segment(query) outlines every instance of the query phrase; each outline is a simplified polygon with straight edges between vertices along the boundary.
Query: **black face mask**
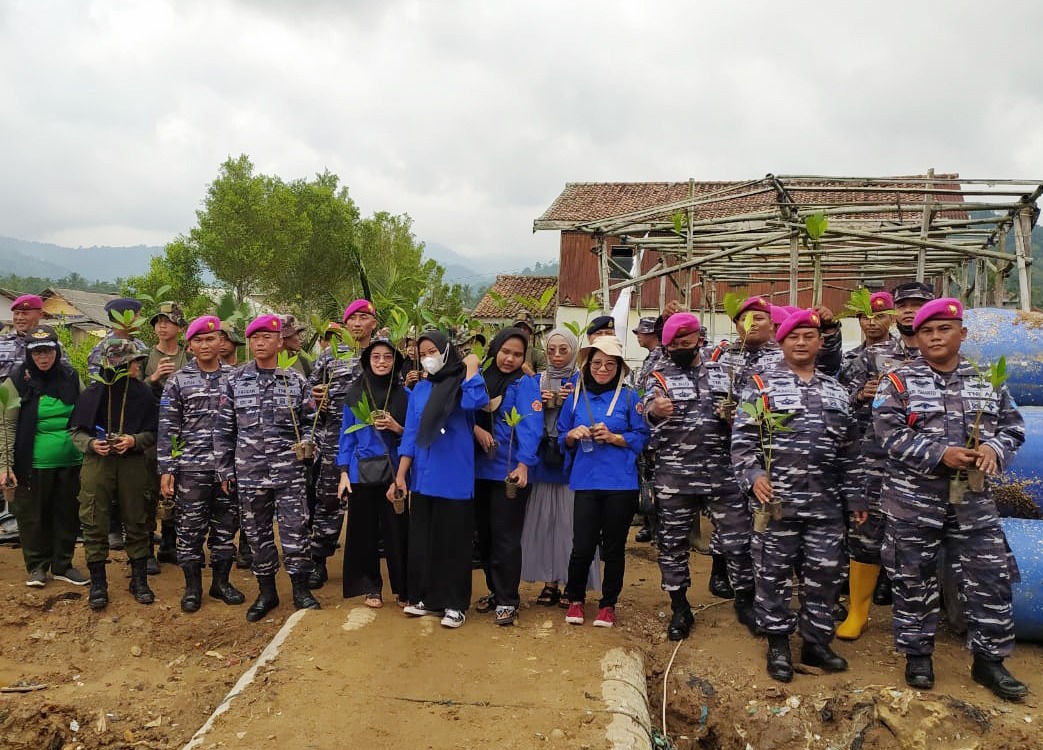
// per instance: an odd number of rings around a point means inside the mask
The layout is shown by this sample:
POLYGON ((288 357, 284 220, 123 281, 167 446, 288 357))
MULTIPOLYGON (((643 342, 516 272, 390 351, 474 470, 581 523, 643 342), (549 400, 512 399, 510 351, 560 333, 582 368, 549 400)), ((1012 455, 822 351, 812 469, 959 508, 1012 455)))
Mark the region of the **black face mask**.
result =
POLYGON ((914 335, 914 331, 912 327, 908 326, 898 323, 895 324, 900 334, 904 336, 910 337, 914 335))
POLYGON ((692 364, 696 355, 696 348, 682 349, 669 350, 668 354, 671 360, 680 367, 685 368, 689 368, 692 364))

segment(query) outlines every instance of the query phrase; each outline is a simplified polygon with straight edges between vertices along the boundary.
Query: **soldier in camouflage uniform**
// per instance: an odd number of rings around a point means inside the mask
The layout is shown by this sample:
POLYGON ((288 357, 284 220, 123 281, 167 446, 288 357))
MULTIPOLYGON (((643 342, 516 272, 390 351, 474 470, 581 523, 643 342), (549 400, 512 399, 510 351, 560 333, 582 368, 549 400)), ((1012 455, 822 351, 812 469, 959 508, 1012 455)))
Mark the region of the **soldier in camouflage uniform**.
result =
POLYGON ((775 514, 752 538, 752 552, 756 592, 755 605, 758 626, 768 634, 767 670, 771 678, 788 683, 793 675, 788 636, 799 626, 803 640, 801 662, 828 671, 845 671, 848 663, 829 648, 834 634, 833 608, 840 584, 846 508, 864 517, 857 477, 856 425, 850 414, 847 393, 838 380, 815 371, 816 356, 822 344, 821 319, 815 310, 799 310, 788 317, 775 333, 783 352, 783 362, 766 373, 753 375, 741 398, 740 404, 762 404, 768 416, 787 415, 783 431, 770 431, 742 407, 736 415, 731 446, 734 469, 742 489, 752 493, 761 513, 774 508, 775 514), (799 614, 789 610, 791 576, 795 565, 801 561, 802 597, 799 614), (766 468, 767 451, 762 443, 761 434, 771 453, 770 467, 766 468))
MULTIPOLYGON (((105 304, 104 309, 110 320, 114 324, 107 337, 97 344, 88 355, 87 362, 88 374, 94 375, 98 374, 102 366, 102 352, 109 338, 113 338, 131 341, 138 350, 147 356, 149 351, 148 345, 140 339, 135 337, 131 331, 118 324, 114 316, 115 313, 124 314, 130 310, 137 316, 141 309, 141 304, 138 300, 131 298, 119 298, 110 300, 105 304)), ((138 376, 141 379, 145 374, 142 368, 138 376)))
MULTIPOLYGON (((658 317, 642 317, 637 326, 631 331, 637 336, 638 344, 648 352, 632 384, 638 389, 643 389, 648 377, 659 362, 666 356, 660 340, 663 323, 662 316, 658 317)), ((651 511, 644 513, 640 509, 638 515, 642 524, 635 536, 635 542, 648 543, 654 539, 656 532, 656 510, 654 503, 651 511)), ((654 465, 654 452, 648 447, 639 457, 638 464, 639 478, 643 486, 653 481, 654 465)))
POLYGON ((14 366, 26 362, 25 350, 27 334, 38 326, 43 315, 43 303, 41 298, 35 295, 22 295, 15 299, 11 306, 14 327, 14 331, 0 336, 0 383, 7 378, 14 366))
POLYGON ((155 600, 147 581, 146 564, 151 534, 146 513, 149 478, 144 451, 156 444, 157 412, 155 397, 140 378, 141 361, 146 355, 130 341, 109 338, 101 351, 99 376, 107 382, 94 382, 80 395, 69 421, 73 442, 85 455, 82 468, 79 501, 85 552, 91 580, 88 604, 93 609, 102 609, 109 603, 105 566, 109 552, 108 537, 112 508, 116 507, 126 533, 126 548, 131 567, 130 591, 139 603, 150 604, 155 600))
POLYGON ((1003 469, 1025 438, 1024 423, 1006 388, 960 355, 960 345, 967 332, 962 326, 963 309, 958 299, 942 298, 923 305, 912 323, 922 357, 885 376, 873 401, 874 429, 888 457, 881 498, 887 521, 882 557, 892 577, 894 596, 894 631, 897 651, 906 654, 906 682, 919 690, 934 687, 932 655, 939 613, 939 591, 935 562, 943 544, 957 558, 960 598, 968 624, 967 644, 973 654, 972 678, 1005 700, 1018 700, 1027 694, 1027 688, 1007 671, 1002 661, 1014 650, 1014 634, 1011 584, 1019 580, 1017 566, 1009 550, 988 485, 967 488, 971 470, 993 476, 1003 469))
POLYGON ((756 625, 753 609, 754 588, 750 552, 750 523, 747 503, 731 472, 728 425, 720 419, 716 394, 727 389, 727 373, 720 364, 700 357, 702 330, 698 318, 690 313, 677 313, 667 320, 662 335, 668 357, 659 363, 645 382, 642 408, 651 428, 651 443, 655 450, 655 492, 659 510, 658 550, 663 589, 670 594, 673 615, 667 631, 670 641, 686 638, 695 620, 685 593, 691 584, 689 565, 689 532, 704 508, 712 514, 730 569, 735 595, 735 608, 739 620, 753 631, 756 625))
POLYGON ((209 595, 228 604, 242 604, 246 597, 228 581, 235 550, 232 543, 239 524, 235 500, 222 490, 216 471, 214 432, 217 412, 232 369, 219 361, 220 320, 212 315, 195 319, 188 328, 184 338, 196 358, 168 379, 160 403, 158 457, 162 494, 175 503, 177 561, 184 573, 186 586, 181 602, 181 611, 194 612, 200 608, 202 599, 203 542, 208 541, 213 577, 209 595))
POLYGON ((292 583, 294 606, 298 609, 321 608, 306 586, 311 563, 308 553, 305 462, 294 454, 294 444, 309 441, 314 406, 305 381, 295 370, 278 368, 277 356, 281 348, 281 319, 274 314, 253 319, 245 331, 255 360, 230 373, 218 412, 214 440, 218 476, 226 493, 234 482, 242 509, 242 524, 253 555, 252 570, 258 579, 259 596, 247 611, 247 621, 258 621, 279 604, 275 581, 279 560, 272 523, 277 519, 284 562, 292 583))
POLYGON ((870 305, 875 313, 870 321, 860 315, 860 324, 866 334, 866 341, 845 364, 841 374, 841 382, 848 388, 855 417, 859 424, 863 493, 867 501, 868 515, 865 523, 849 525, 848 544, 850 559, 850 594, 848 615, 837 629, 837 637, 846 640, 858 639, 867 626, 871 601, 881 606, 892 604, 890 580, 886 572, 881 573, 880 549, 883 541, 885 521, 880 503, 880 492, 887 455, 880 445, 872 428, 871 404, 882 377, 895 368, 918 357, 919 353, 911 327, 917 311, 935 296, 930 287, 920 281, 897 285, 891 294, 880 292, 870 295, 870 305), (897 320, 901 338, 890 336, 890 323, 897 320), (897 315, 887 314, 889 309, 897 309, 897 315))
POLYGON ((325 350, 316 360, 309 380, 313 396, 322 406, 315 437, 321 464, 317 467, 316 502, 311 518, 310 550, 314 565, 308 581, 310 589, 320 589, 328 578, 326 559, 334 554, 343 525, 344 513, 338 493, 340 473, 336 463, 344 404, 349 389, 363 375, 358 356, 371 342, 377 323, 374 306, 367 300, 358 299, 347 305, 343 318, 345 327, 355 343, 355 348, 341 342, 325 350))

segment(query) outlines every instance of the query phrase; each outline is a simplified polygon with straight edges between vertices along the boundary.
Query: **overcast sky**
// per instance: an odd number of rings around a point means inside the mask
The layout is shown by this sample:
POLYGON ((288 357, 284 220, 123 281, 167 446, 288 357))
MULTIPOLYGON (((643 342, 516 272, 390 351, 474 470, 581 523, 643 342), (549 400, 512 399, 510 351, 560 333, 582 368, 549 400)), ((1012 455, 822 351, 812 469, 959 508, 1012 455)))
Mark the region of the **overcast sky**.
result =
POLYGON ((0 18, 0 235, 72 245, 163 243, 191 227, 205 189, 227 156, 248 153, 258 171, 294 180, 328 169, 341 177, 364 214, 379 210, 412 215, 419 239, 444 244, 466 257, 502 257, 504 270, 556 257, 555 233, 531 234, 532 222, 570 181, 739 179, 786 173, 879 175, 920 173, 930 167, 973 177, 1043 178, 1043 78, 1037 52, 1043 33, 1043 2, 1019 2, 656 2, 296 0, 2 0, 0 18))

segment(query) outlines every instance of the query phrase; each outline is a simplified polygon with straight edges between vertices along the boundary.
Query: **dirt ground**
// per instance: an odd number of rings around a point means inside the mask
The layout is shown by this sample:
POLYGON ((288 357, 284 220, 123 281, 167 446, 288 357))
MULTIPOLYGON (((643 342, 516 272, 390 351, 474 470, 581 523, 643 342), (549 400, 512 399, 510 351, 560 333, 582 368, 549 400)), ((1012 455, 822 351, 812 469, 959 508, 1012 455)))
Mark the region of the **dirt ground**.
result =
MULTIPOLYGON (((32 692, 0 693, 0 748, 43 750, 111 748, 179 748, 194 734, 291 613, 288 579, 279 575, 281 606, 264 623, 246 623, 245 606, 231 607, 206 597, 201 612, 188 616, 178 609, 183 578, 173 565, 150 579, 158 600, 151 606, 137 605, 127 592, 126 554, 114 551, 109 563, 111 606, 98 615, 86 608, 86 589, 52 581, 43 589, 27 589, 19 549, 0 548, 0 688, 45 686, 32 692)), ((667 682, 666 737, 658 747, 756 750, 918 748, 924 750, 978 748, 1043 748, 1043 646, 1020 643, 1008 665, 1032 690, 1025 703, 1002 703, 969 678, 970 657, 959 638, 945 631, 939 635, 936 659, 937 687, 921 694, 904 687, 903 661, 892 648, 887 608, 875 608, 869 631, 858 643, 838 643, 835 648, 851 662, 851 671, 837 675, 798 675, 788 686, 772 682, 764 672, 765 641, 753 639, 735 620, 730 603, 710 598, 705 586, 709 558, 692 557, 697 584, 690 597, 699 610, 693 635, 677 649, 667 682)), ((663 675, 677 644, 664 640, 669 601, 659 588, 653 547, 632 543, 615 640, 644 652, 653 727, 662 733, 663 675)), ((592 629, 566 630, 560 622, 563 611, 526 606, 518 633, 506 633, 471 614, 465 629, 470 629, 459 663, 495 664, 517 648, 523 631, 546 630, 538 647, 560 653, 595 635, 592 629)), ((485 721, 481 713, 427 705, 410 714, 409 738, 437 737, 449 722, 485 721)), ((570 747, 569 727, 548 719, 547 728, 510 747, 570 747), (549 733, 560 727, 566 739, 555 743, 549 733)), ((442 747, 438 744, 407 742, 389 727, 385 735, 343 739, 336 747, 442 747)), ((331 560, 331 581, 318 595, 326 609, 343 608, 340 621, 360 602, 340 598, 339 557, 331 560)), ((443 674, 416 673, 405 686, 381 685, 388 695, 432 694, 443 674)), ((333 663, 352 656, 341 640, 314 638, 306 658, 333 663)), ((367 660, 399 660, 413 647, 407 635, 387 640, 385 654, 359 654, 367 660)), ((256 588, 248 571, 233 570, 232 581, 252 599, 256 588)), ((291 734, 278 738, 282 750, 324 746, 291 734)), ((524 585, 522 598, 531 601, 540 586, 524 585)), ((499 735, 512 722, 509 714, 498 719, 499 735)), ((378 613, 381 618, 398 616, 390 605, 378 613)), ((539 652, 525 663, 540 668, 539 652)))

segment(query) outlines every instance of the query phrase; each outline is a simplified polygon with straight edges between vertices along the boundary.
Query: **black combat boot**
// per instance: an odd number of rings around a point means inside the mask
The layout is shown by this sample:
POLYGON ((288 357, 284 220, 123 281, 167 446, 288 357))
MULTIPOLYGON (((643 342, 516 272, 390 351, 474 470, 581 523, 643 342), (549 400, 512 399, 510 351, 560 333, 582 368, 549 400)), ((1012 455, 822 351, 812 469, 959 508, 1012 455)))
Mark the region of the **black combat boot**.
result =
POLYGON ((202 572, 200 563, 191 563, 181 566, 183 570, 185 579, 185 591, 181 599, 181 608, 183 612, 190 613, 198 611, 201 607, 202 589, 202 572))
POLYGON ((154 535, 151 531, 149 534, 148 555, 145 559, 145 563, 146 575, 158 575, 161 571, 159 562, 155 555, 155 546, 154 535))
POLYGON ((307 576, 307 585, 308 589, 313 590, 321 589, 328 579, 328 575, 325 556, 313 556, 313 569, 307 576))
POLYGON ((161 522, 161 542, 156 557, 157 561, 161 563, 176 563, 176 534, 173 520, 165 520, 161 522))
POLYGON ((1015 701, 1022 699, 1028 692, 1028 687, 1011 675, 1004 665, 1002 658, 991 658, 975 653, 972 670, 972 676, 974 681, 988 688, 996 695, 1004 700, 1015 701))
POLYGON ((212 584, 209 590, 209 595, 230 605, 237 605, 245 602, 245 595, 231 584, 229 580, 230 571, 233 563, 232 559, 212 561, 213 572, 212 577, 212 584))
POLYGON ((918 655, 908 654, 906 658, 905 679, 908 685, 916 689, 925 690, 933 688, 935 680, 931 655, 918 655))
POLYGON ((893 604, 893 598, 890 578, 888 576, 885 570, 881 568, 878 575, 872 598, 873 603, 879 606, 889 606, 893 604))
POLYGON ((107 586, 106 565, 105 561, 87 563, 90 576, 90 587, 88 595, 88 604, 91 610, 100 610, 106 608, 109 602, 107 586))
POLYGON ((155 596, 149 586, 147 578, 147 558, 141 558, 130 561, 131 569, 131 578, 129 586, 129 590, 137 602, 143 604, 152 604, 155 600, 155 596))
POLYGON ((714 597, 725 599, 730 599, 734 598, 734 593, 728 577, 726 561, 726 557, 721 554, 714 554, 712 557, 712 567, 709 582, 709 591, 714 597))
POLYGON ((248 543, 244 536, 240 533, 240 539, 235 562, 235 566, 239 569, 249 570, 252 566, 253 556, 248 543))
POLYGON ((640 543, 648 543, 653 540, 652 525, 650 517, 647 515, 642 515, 642 525, 635 536, 635 542, 640 543))
POLYGON ((804 642, 801 651, 801 663, 808 666, 820 668, 827 672, 839 672, 848 670, 848 662, 832 650, 829 645, 804 642))
POLYGON ((751 634, 757 637, 763 634, 758 627, 754 610, 754 592, 751 590, 735 591, 734 607, 738 621, 742 624, 747 627, 751 634))
POLYGON ((670 591, 672 615, 667 632, 668 639, 672 641, 679 641, 687 638, 694 623, 694 616, 686 596, 687 588, 670 591))
POLYGON ((320 603, 311 595, 309 585, 308 574, 302 573, 290 574, 292 587, 293 601, 295 609, 321 609, 320 603))
POLYGON ((279 605, 279 600, 276 588, 275 574, 257 575, 259 590, 258 599, 247 609, 246 619, 251 622, 259 621, 270 611, 279 605))
POLYGON ((767 671, 772 679, 786 683, 791 681, 794 673, 790 648, 789 636, 784 634, 768 634, 767 671))

